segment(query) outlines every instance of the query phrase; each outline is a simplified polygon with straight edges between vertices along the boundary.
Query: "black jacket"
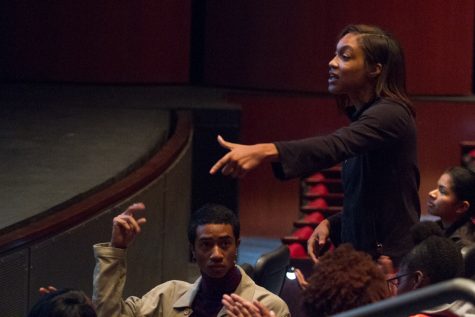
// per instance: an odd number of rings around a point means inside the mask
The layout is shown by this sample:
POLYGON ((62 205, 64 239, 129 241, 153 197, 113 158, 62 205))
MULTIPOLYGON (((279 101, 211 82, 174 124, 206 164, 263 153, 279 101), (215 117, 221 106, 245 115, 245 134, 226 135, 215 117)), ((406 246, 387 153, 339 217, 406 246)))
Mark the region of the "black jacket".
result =
POLYGON ((342 162, 342 178, 344 190, 344 200, 343 213, 330 217, 332 231, 341 225, 341 242, 351 242, 355 248, 368 252, 374 256, 378 256, 377 243, 383 244, 382 254, 390 256, 397 262, 413 246, 408 229, 419 220, 420 208, 418 193, 419 183, 419 172, 417 162, 416 128, 414 118, 407 107, 385 99, 378 98, 350 115, 351 125, 339 129, 330 135, 313 137, 301 140, 275 143, 279 152, 280 162, 273 164, 275 176, 281 179, 305 176, 342 162))
POLYGON ((471 217, 465 216, 460 219, 447 228, 444 227, 441 221, 436 221, 441 227, 444 231, 446 237, 450 238, 456 245, 460 249, 466 246, 475 245, 475 225, 471 217))

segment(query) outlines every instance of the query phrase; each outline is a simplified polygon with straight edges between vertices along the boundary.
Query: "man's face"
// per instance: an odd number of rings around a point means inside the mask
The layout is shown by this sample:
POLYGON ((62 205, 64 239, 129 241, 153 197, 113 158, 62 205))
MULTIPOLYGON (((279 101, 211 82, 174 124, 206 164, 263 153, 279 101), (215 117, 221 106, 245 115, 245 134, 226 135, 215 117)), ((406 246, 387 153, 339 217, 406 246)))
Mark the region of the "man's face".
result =
POLYGON ((239 242, 235 239, 232 226, 229 224, 208 224, 198 226, 196 230, 196 239, 193 248, 193 252, 201 272, 206 275, 213 278, 220 278, 225 276, 230 269, 234 267, 237 254, 237 249, 239 242))

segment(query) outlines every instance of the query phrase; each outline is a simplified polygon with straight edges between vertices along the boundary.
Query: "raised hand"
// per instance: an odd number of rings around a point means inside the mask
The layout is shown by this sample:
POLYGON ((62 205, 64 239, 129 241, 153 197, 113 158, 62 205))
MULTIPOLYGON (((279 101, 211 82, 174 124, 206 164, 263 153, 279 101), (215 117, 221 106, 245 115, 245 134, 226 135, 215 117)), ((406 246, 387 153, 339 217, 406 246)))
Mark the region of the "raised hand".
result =
POLYGON ((232 143, 224 140, 220 135, 216 138, 221 146, 229 150, 229 152, 223 156, 220 160, 218 160, 210 170, 210 174, 214 174, 220 170, 223 175, 230 176, 236 178, 242 178, 251 170, 260 165, 263 161, 276 160, 278 157, 278 153, 277 149, 273 143, 266 143, 250 145, 244 145, 236 143, 232 143))
POLYGON ((111 247, 121 248, 125 249, 129 246, 131 242, 135 239, 136 235, 140 233, 142 224, 146 223, 146 218, 143 217, 136 219, 136 214, 141 211, 145 211, 145 205, 142 203, 136 203, 129 206, 124 212, 117 216, 113 220, 113 224, 111 242, 111 247))

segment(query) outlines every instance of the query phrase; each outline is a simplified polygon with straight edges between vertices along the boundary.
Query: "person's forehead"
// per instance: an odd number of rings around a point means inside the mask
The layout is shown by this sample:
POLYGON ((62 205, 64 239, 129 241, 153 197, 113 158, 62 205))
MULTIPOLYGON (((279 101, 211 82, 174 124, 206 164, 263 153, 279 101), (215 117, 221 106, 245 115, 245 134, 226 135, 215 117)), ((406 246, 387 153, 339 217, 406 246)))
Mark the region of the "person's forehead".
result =
POLYGON ((203 238, 218 238, 229 237, 234 238, 234 234, 233 230, 232 225, 228 224, 205 224, 203 225, 199 225, 196 230, 197 236, 198 239, 203 238))
POLYGON ((453 183, 451 175, 447 173, 443 173, 445 174, 442 174, 438 181, 439 185, 442 185, 448 187, 452 187, 453 183))
POLYGON ((340 39, 337 44, 337 48, 345 48, 347 47, 356 50, 360 49, 359 36, 358 34, 353 33, 349 33, 340 38, 340 39))

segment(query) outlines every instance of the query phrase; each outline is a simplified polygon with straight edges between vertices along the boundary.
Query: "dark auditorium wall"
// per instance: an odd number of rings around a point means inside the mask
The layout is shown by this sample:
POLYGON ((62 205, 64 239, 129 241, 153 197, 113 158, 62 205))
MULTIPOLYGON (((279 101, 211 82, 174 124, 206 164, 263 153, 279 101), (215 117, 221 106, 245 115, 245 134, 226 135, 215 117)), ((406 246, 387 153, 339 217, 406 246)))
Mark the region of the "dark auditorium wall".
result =
POLYGON ((299 91, 326 92, 327 82, 328 62, 334 51, 337 34, 349 23, 363 23, 379 25, 392 31, 400 40, 404 46, 407 58, 408 88, 412 94, 435 95, 466 95, 471 93, 472 85, 474 0, 419 0, 409 1, 391 0, 383 1, 361 0, 312 1, 304 0, 225 1, 219 0, 208 0, 206 25, 204 67, 204 81, 208 84, 247 88, 299 91))
POLYGON ((111 83, 187 83, 189 76, 190 28, 191 22, 191 0, 143 1, 88 0, 74 1, 47 1, 23 0, 21 1, 0 1, 0 80, 17 81, 45 81, 111 83))
POLYGON ((475 100, 458 102, 447 100, 440 100, 438 101, 416 101, 415 106, 417 113, 416 121, 418 130, 418 144, 419 162, 421 174, 421 185, 419 193, 421 198, 422 208, 423 213, 426 209, 426 205, 428 191, 436 188, 437 181, 443 171, 448 167, 452 165, 459 165, 461 160, 461 152, 460 141, 475 141, 475 100))

